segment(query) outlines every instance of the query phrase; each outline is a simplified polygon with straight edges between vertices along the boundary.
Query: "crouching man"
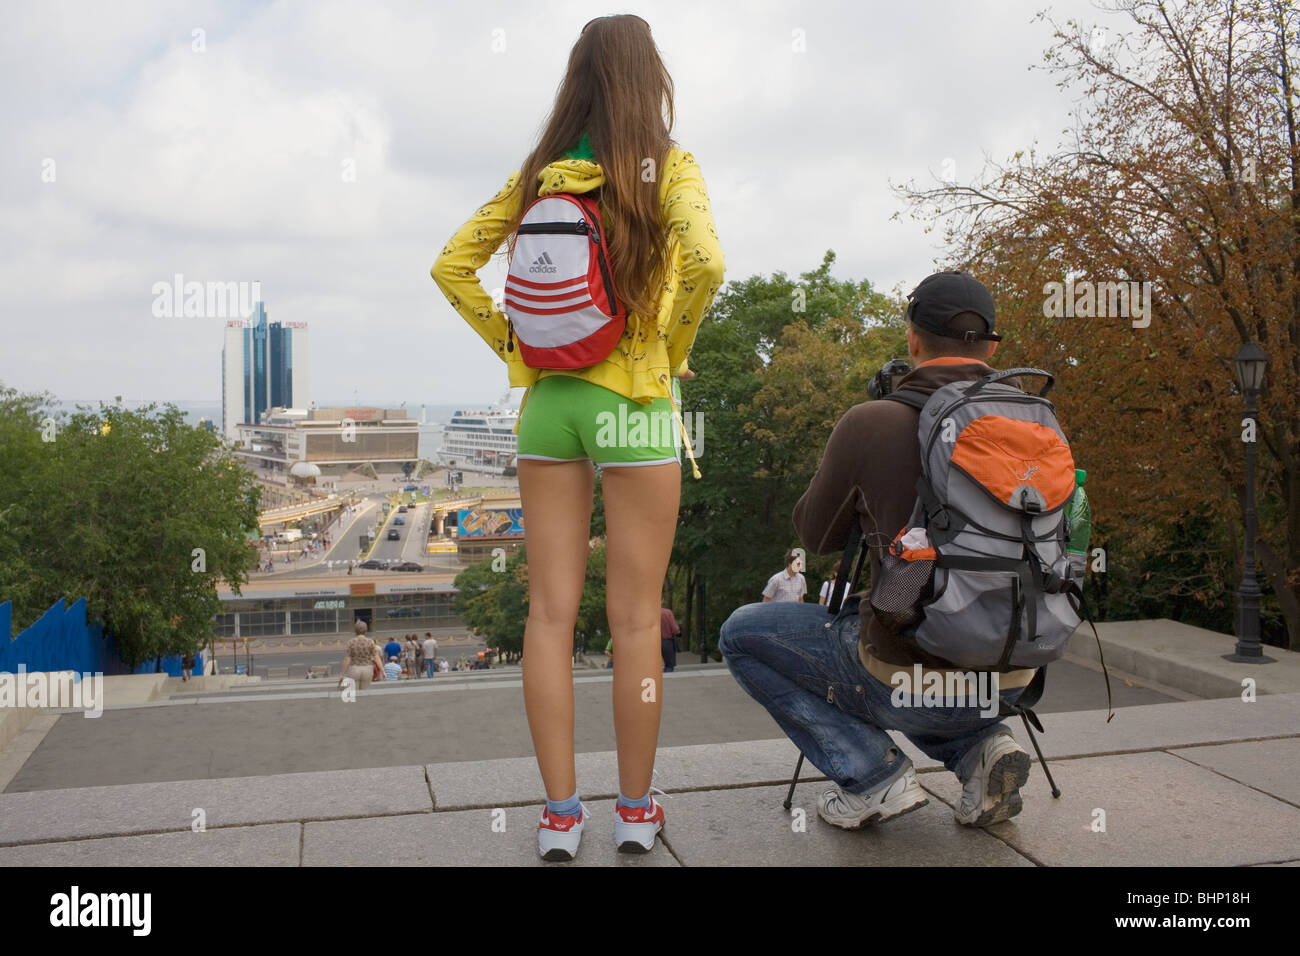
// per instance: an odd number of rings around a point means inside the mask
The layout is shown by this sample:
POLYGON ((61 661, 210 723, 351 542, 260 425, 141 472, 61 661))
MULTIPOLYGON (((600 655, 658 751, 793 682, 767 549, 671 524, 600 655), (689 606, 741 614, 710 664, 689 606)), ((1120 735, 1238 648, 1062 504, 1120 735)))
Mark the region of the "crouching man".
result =
MULTIPOLYGON (((894 729, 957 775, 965 787, 955 815, 960 824, 982 827, 1014 817, 1022 807, 1019 789, 1027 780, 1031 761, 997 717, 996 695, 991 708, 974 694, 946 698, 914 686, 919 675, 927 688, 954 688, 968 672, 907 646, 852 595, 834 619, 822 605, 777 602, 749 604, 736 610, 722 626, 719 646, 734 677, 766 709, 811 762, 831 780, 818 799, 819 815, 828 823, 848 830, 900 816, 929 803, 910 762, 885 731, 894 729)), ((871 578, 878 581, 880 551, 909 521, 921 472, 917 408, 888 399, 853 405, 835 425, 814 478, 794 509, 793 521, 803 546, 820 555, 844 549, 854 520, 871 546, 871 578)), ((927 395, 950 382, 978 379, 992 371, 986 363, 996 349, 994 300, 986 287, 966 273, 944 272, 927 277, 909 297, 907 340, 913 370, 896 387, 927 395)), ((1036 672, 1032 669, 979 675, 981 687, 996 687, 1003 701, 1013 705, 1036 672)))

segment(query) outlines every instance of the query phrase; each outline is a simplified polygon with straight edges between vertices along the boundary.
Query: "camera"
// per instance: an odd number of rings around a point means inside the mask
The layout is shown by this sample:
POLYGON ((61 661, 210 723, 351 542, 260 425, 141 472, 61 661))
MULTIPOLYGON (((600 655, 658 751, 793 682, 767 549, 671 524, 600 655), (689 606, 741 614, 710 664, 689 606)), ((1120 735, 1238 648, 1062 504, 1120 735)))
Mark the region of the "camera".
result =
POLYGON ((905 359, 893 359, 886 363, 872 378, 868 384, 868 393, 873 400, 878 400, 894 391, 901 380, 913 370, 905 359))

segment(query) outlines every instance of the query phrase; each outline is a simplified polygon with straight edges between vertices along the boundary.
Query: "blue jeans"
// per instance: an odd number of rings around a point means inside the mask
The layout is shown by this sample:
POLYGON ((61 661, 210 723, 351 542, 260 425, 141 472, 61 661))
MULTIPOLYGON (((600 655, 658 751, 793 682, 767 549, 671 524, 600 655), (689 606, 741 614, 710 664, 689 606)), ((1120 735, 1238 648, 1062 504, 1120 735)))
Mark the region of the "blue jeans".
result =
POLYGON ((426 659, 424 662, 426 678, 433 678, 436 663, 436 659, 426 659))
MULTIPOLYGON (((859 619, 855 598, 834 619, 822 605, 790 602, 755 603, 737 608, 721 627, 719 647, 732 674, 749 695, 765 707, 786 734, 819 770, 850 793, 866 794, 894 781, 912 765, 885 731, 897 730, 929 757, 940 761, 964 783, 974 772, 981 742, 998 732, 1010 733, 997 717, 983 716, 978 702, 943 701, 943 707, 922 707, 920 694, 906 699, 915 706, 895 706, 891 698, 896 690, 865 671, 858 654, 859 619)), ((1000 692, 1003 701, 1014 704, 1024 689, 1016 688, 1000 692)))

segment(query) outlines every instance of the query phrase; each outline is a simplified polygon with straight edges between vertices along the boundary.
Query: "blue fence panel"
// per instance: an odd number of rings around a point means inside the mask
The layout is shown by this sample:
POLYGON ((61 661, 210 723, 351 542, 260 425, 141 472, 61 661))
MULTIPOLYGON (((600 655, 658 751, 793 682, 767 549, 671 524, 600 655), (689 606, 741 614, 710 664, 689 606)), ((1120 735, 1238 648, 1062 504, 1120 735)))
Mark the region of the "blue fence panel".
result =
MULTIPOLYGON (((182 677, 182 658, 179 654, 163 658, 161 664, 161 672, 173 677, 182 677)), ((141 665, 135 669, 134 674, 153 674, 158 672, 158 666, 156 660, 151 660, 141 665)), ((195 655, 195 664, 191 672, 200 675, 204 674, 203 654, 200 652, 195 655)))
MULTIPOLYGON (((129 674, 150 674, 158 672, 157 661, 151 660, 131 670, 122 660, 113 637, 104 633, 100 623, 86 621, 86 604, 84 596, 68 608, 61 598, 32 625, 11 640, 12 602, 0 603, 0 660, 0 672, 16 673, 20 663, 27 672, 70 670, 78 673, 129 674)), ((162 659, 161 671, 176 678, 182 675, 182 657, 176 655, 162 659)), ((196 655, 195 673, 203 674, 203 658, 201 653, 196 655)))
MULTIPOLYGON (((51 666, 51 662, 65 661, 68 656, 63 640, 62 620, 64 613, 64 601, 60 599, 28 628, 7 644, 0 652, 0 671, 16 672, 20 663, 29 671, 46 671, 66 668, 51 666)), ((70 662, 66 667, 71 668, 70 662)))

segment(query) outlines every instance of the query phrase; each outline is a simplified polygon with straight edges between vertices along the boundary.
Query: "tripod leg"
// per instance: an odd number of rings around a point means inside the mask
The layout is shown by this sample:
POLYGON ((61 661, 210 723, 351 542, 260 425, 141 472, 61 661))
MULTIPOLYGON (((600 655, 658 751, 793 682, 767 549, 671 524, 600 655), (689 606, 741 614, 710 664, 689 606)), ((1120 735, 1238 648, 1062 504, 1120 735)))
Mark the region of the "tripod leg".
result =
POLYGON ((801 751, 799 756, 790 785, 789 791, 783 805, 787 811, 791 809, 793 796, 800 775, 801 769, 804 759, 804 755, 801 751))
POLYGON ((1061 792, 1055 783, 1029 722, 1025 714, 1022 712, 1021 717, 1032 744, 1051 788, 1053 797, 1059 799, 1061 792))

